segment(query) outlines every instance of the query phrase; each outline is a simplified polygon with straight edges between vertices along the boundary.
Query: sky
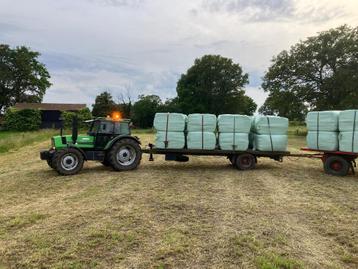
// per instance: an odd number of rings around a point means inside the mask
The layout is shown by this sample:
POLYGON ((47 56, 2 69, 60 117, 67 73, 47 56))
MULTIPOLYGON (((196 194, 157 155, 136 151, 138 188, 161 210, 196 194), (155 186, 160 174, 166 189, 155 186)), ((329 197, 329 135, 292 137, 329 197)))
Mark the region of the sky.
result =
POLYGON ((358 0, 175 0, 63 0, 59 1, 47 0, 0 0, 0 42, 14 46, 24 45, 41 53, 40 59, 50 71, 52 87, 48 89, 43 102, 68 103, 86 103, 89 107, 94 101, 96 95, 105 90, 109 91, 117 102, 123 96, 136 100, 140 94, 157 94, 164 100, 176 96, 176 84, 181 75, 192 65, 195 59, 207 54, 218 54, 231 58, 242 66, 249 75, 250 84, 246 86, 246 94, 252 97, 259 106, 263 104, 267 95, 260 87, 262 79, 274 56, 298 42, 321 31, 347 24, 353 27, 358 26, 358 0))

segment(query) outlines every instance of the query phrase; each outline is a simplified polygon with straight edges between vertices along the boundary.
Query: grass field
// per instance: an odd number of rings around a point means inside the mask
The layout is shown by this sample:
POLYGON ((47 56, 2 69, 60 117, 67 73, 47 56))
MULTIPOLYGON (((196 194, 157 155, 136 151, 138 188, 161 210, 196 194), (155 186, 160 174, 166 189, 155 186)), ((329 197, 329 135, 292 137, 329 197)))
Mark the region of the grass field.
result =
MULTIPOLYGON (((145 154, 139 169, 129 172, 114 172, 98 163, 87 163, 80 174, 69 177, 60 177, 39 159, 39 150, 49 146, 49 141, 38 138, 31 144, 22 148, 16 147, 9 152, 0 154, 0 268, 255 268, 269 269, 278 268, 358 268, 358 175, 343 178, 328 176, 323 173, 320 161, 292 158, 280 163, 269 160, 260 160, 255 171, 240 172, 232 168, 227 160, 221 157, 192 157, 188 163, 165 162, 162 157, 156 157, 154 162, 150 162, 145 154)), ((290 136, 290 149, 296 151, 305 144, 303 136, 290 136)), ((141 131, 139 135, 144 144, 153 141, 153 134, 141 131)), ((0 136, 0 145, 6 144, 0 136)))

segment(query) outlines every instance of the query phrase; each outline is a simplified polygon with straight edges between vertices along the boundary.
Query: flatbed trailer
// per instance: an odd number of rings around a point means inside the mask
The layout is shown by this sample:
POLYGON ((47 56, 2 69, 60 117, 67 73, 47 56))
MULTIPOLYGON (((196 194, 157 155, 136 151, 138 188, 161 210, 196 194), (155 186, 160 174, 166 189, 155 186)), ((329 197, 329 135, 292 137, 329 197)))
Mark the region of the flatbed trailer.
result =
POLYGON ((149 144, 146 148, 142 148, 142 153, 150 154, 149 161, 154 161, 154 155, 165 155, 165 159, 168 161, 174 161, 185 162, 189 160, 188 156, 192 155, 197 156, 226 156, 230 161, 233 166, 240 170, 247 170, 254 169, 256 165, 258 158, 269 158, 281 162, 283 161, 283 157, 290 156, 290 152, 286 151, 262 151, 248 150, 244 151, 224 150, 216 149, 212 150, 200 149, 168 149, 156 148, 153 144, 149 144))
POLYGON ((264 151, 248 150, 244 151, 224 150, 216 149, 212 150, 198 149, 167 149, 157 148, 152 144, 148 144, 148 146, 141 149, 143 153, 149 154, 149 161, 154 161, 154 155, 165 155, 165 160, 170 161, 174 161, 185 162, 189 160, 188 156, 194 155, 195 156, 226 156, 234 167, 240 170, 250 170, 255 168, 258 158, 269 158, 281 162, 283 161, 284 157, 296 157, 301 158, 322 159, 324 171, 328 174, 338 176, 346 176, 351 170, 354 175, 354 169, 356 166, 356 160, 358 157, 358 153, 335 151, 314 150, 307 148, 301 148, 301 150, 309 153, 292 153, 288 151, 264 151))

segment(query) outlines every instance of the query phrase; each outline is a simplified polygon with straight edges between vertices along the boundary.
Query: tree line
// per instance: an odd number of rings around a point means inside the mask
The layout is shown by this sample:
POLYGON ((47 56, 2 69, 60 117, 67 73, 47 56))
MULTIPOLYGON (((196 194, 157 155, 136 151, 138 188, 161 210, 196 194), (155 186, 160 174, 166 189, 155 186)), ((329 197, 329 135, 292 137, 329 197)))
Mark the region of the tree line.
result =
MULTIPOLYGON (((297 43, 288 50, 283 51, 273 58, 271 64, 265 73, 261 87, 269 95, 264 104, 258 111, 266 115, 277 115, 287 117, 291 120, 302 121, 308 111, 317 110, 349 109, 358 107, 358 27, 354 28, 344 25, 339 27, 322 32, 297 43)), ((93 116, 105 116, 114 110, 121 111, 124 117, 131 118, 138 127, 151 127, 155 112, 210 113, 216 114, 235 113, 252 115, 257 109, 255 102, 246 95, 245 87, 249 82, 249 75, 243 71, 242 67, 231 59, 216 55, 206 55, 195 60, 193 65, 180 78, 177 83, 176 90, 177 96, 171 99, 162 100, 156 95, 140 95, 134 103, 130 97, 125 98, 121 96, 120 100, 115 102, 110 92, 104 91, 96 97, 92 112, 93 116)), ((7 45, 0 45, 0 115, 17 102, 41 102, 47 88, 51 86, 49 73, 44 65, 38 61, 39 53, 24 47, 11 48, 7 45)))

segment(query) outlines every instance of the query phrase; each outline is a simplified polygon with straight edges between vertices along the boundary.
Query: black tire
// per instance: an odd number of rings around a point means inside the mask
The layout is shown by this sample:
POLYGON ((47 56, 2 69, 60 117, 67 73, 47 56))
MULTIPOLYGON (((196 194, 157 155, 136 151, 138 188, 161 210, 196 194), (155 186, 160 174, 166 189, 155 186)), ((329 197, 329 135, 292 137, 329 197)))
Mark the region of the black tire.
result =
POLYGON ((254 156, 251 154, 246 153, 236 156, 235 165, 237 169, 242 170, 250 170, 255 168, 256 164, 255 156, 254 156))
POLYGON ((347 160, 340 156, 331 156, 327 158, 324 163, 324 169, 326 173, 331 175, 338 176, 346 176, 348 173, 350 168, 350 164, 347 160))
POLYGON ((72 148, 67 148, 69 149, 58 150, 60 151, 56 152, 53 158, 52 164, 54 168, 59 174, 64 175, 73 175, 78 173, 83 167, 84 159, 82 153, 77 150, 72 148))
POLYGON ((108 154, 108 159, 110 163, 114 170, 119 171, 126 171, 136 169, 140 163, 142 155, 141 149, 138 143, 132 139, 125 138, 118 141, 113 145, 108 154))

